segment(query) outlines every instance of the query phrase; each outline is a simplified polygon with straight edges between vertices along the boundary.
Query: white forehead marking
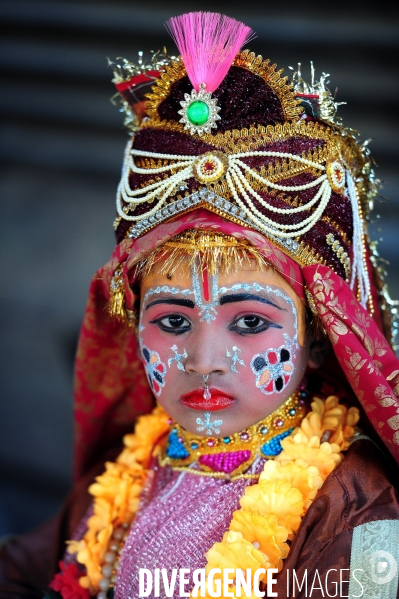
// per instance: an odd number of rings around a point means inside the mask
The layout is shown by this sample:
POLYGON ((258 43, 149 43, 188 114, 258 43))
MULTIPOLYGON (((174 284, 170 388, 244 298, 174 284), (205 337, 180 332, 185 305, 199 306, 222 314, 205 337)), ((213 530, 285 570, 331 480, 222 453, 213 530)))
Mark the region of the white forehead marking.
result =
POLYGON ((200 309, 199 315, 201 316, 200 320, 201 322, 205 320, 209 324, 211 321, 216 319, 217 313, 216 307, 218 306, 218 299, 219 293, 218 282, 218 278, 217 274, 213 275, 212 280, 212 303, 207 304, 203 303, 201 293, 199 278, 195 268, 192 268, 191 274, 193 282, 194 294, 196 303, 200 309))

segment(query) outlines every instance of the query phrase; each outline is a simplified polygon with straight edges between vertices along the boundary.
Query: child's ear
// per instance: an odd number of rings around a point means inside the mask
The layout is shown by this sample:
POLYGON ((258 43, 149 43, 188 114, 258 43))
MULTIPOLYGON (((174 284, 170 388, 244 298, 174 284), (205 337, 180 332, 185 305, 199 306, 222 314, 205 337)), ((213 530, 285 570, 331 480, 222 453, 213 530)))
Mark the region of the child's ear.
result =
POLYGON ((313 369, 319 368, 323 363, 329 351, 330 347, 330 342, 327 336, 313 340, 310 344, 308 366, 313 369))

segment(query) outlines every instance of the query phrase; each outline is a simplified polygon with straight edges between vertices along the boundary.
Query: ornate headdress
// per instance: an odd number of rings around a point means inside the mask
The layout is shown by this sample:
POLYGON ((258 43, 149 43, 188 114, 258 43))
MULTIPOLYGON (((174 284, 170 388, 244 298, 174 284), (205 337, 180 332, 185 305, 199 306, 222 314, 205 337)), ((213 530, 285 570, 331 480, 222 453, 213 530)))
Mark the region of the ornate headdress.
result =
POLYGON ((356 132, 344 128, 336 116, 337 104, 328 89, 325 74, 316 82, 312 68, 311 84, 305 82, 298 67, 290 81, 270 62, 241 48, 252 35, 251 29, 233 19, 212 13, 192 13, 171 19, 167 25, 182 55, 176 58, 157 52, 146 65, 141 52, 137 65, 120 58, 113 66, 116 84, 132 135, 126 149, 123 172, 116 199, 118 214, 114 225, 118 244, 109 263, 94 277, 77 360, 77 408, 79 457, 77 472, 87 467, 96 451, 112 442, 129 429, 135 416, 149 410, 153 400, 137 355, 137 343, 133 334, 125 335, 123 327, 105 311, 107 304, 113 314, 131 315, 135 299, 131 285, 136 265, 167 241, 171 254, 184 243, 202 247, 192 230, 207 230, 212 248, 227 234, 243 242, 237 249, 234 244, 226 244, 226 252, 241 258, 246 243, 256 248, 252 253, 276 267, 298 294, 318 314, 328 334, 342 370, 382 439, 394 455, 399 456, 399 365, 378 327, 392 340, 390 312, 393 305, 382 280, 375 249, 368 241, 366 222, 377 188, 367 145, 359 142, 356 132), (91 451, 83 446, 91 435, 91 451))
MULTIPOLYGON (((302 77, 299 65, 290 82, 267 60, 248 51, 238 52, 252 34, 249 28, 233 19, 213 13, 190 13, 170 20, 167 24, 182 56, 172 59, 155 55, 155 64, 136 75, 133 65, 115 73, 115 83, 122 95, 128 115, 141 113, 134 125, 135 133, 126 150, 123 172, 117 195, 117 217, 115 225, 118 242, 125 237, 138 238, 161 223, 202 207, 232 221, 260 232, 301 265, 326 264, 345 280, 372 316, 378 310, 393 307, 379 273, 372 273, 370 259, 376 267, 376 256, 369 256, 366 222, 377 188, 367 146, 359 143, 355 132, 343 128, 336 114, 337 104, 326 86, 326 73, 315 83, 313 65, 311 83, 307 84, 302 77), (143 111, 143 98, 136 97, 145 77, 152 82, 143 111), (370 277, 378 278, 380 298, 372 297, 370 277)), ((386 333, 390 337, 389 318, 385 318, 386 333)))

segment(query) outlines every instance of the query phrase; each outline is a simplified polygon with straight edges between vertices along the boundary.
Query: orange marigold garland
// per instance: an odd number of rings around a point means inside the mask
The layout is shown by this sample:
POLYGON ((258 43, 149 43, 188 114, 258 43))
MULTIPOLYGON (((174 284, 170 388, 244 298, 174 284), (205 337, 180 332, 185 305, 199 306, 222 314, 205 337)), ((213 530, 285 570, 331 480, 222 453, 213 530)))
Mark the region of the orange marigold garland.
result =
MULTIPOLYGON (((207 553, 206 576, 212 568, 251 570, 252 577, 259 568, 282 568, 282 561, 289 553, 288 541, 292 540, 300 525, 302 519, 326 478, 343 459, 342 451, 347 449, 360 415, 356 407, 348 409, 340 404, 337 397, 331 396, 324 401, 315 397, 311 405, 311 411, 303 420, 300 426, 281 442, 283 451, 273 459, 266 462, 258 483, 247 487, 240 501, 241 508, 233 513, 232 521, 221 542, 215 543, 207 553)), ((94 496, 93 514, 88 521, 88 529, 82 540, 69 542, 68 553, 76 553, 77 562, 85 567, 86 571, 78 580, 81 587, 92 595, 105 596, 108 586, 112 584, 111 573, 115 573, 115 561, 138 509, 141 491, 149 470, 151 459, 159 442, 170 429, 170 419, 159 405, 151 414, 139 417, 134 433, 124 437, 125 448, 114 463, 108 462, 104 472, 88 490, 94 496)), ((234 583, 229 589, 235 595, 236 588, 234 583)), ((266 574, 261 581, 261 585, 266 579, 266 574)), ((59 590, 64 597, 58 580, 59 590)))
POLYGON ((109 584, 117 555, 116 545, 123 540, 131 525, 139 506, 140 496, 150 465, 152 454, 158 442, 169 430, 170 420, 161 407, 156 407, 151 414, 139 417, 135 428, 135 432, 124 437, 125 448, 114 463, 107 462, 105 472, 96 478, 96 482, 89 487, 89 493, 94 496, 93 514, 88 521, 88 529, 82 540, 68 542, 68 553, 76 553, 77 561, 86 567, 86 574, 79 579, 80 585, 88 589, 93 596, 100 591, 106 592, 105 579, 109 584))
MULTIPOLYGON (((343 459, 342 451, 349 447, 348 439, 354 435, 354 427, 359 419, 359 411, 353 407, 348 410, 345 406, 340 405, 337 397, 331 396, 324 401, 315 397, 311 405, 312 410, 303 420, 300 427, 294 430, 291 435, 280 442, 284 450, 272 460, 266 462, 257 484, 247 487, 240 501, 241 508, 234 513, 228 530, 224 535, 222 541, 213 545, 206 555, 206 575, 214 568, 250 569, 252 581, 256 569, 282 568, 282 560, 288 555, 289 547, 287 541, 292 540, 300 525, 302 519, 326 478, 343 459)), ((235 595, 236 586, 231 586, 229 590, 235 595)), ((261 581, 266 582, 266 573, 261 581)), ((252 594, 256 596, 252 585, 252 594)))

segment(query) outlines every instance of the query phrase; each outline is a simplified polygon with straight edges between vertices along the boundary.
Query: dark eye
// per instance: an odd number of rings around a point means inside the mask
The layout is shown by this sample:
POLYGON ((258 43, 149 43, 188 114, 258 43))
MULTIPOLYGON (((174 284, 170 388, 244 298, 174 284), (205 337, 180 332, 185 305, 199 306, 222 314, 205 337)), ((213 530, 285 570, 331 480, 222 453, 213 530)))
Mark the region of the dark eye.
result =
POLYGON ((262 320, 259 316, 252 315, 248 315, 239 319, 236 324, 237 326, 241 326, 243 328, 255 328, 259 326, 261 324, 262 320))
POLYGON ((229 330, 232 330, 242 335, 249 334, 255 334, 260 333, 266 330, 271 327, 278 328, 282 328, 281 326, 271 322, 260 316, 252 314, 248 314, 237 319, 229 326, 229 330))
POLYGON ((172 314, 157 320, 151 321, 151 324, 157 324, 159 328, 164 331, 179 334, 185 332, 190 329, 191 325, 187 318, 177 314, 172 314))

